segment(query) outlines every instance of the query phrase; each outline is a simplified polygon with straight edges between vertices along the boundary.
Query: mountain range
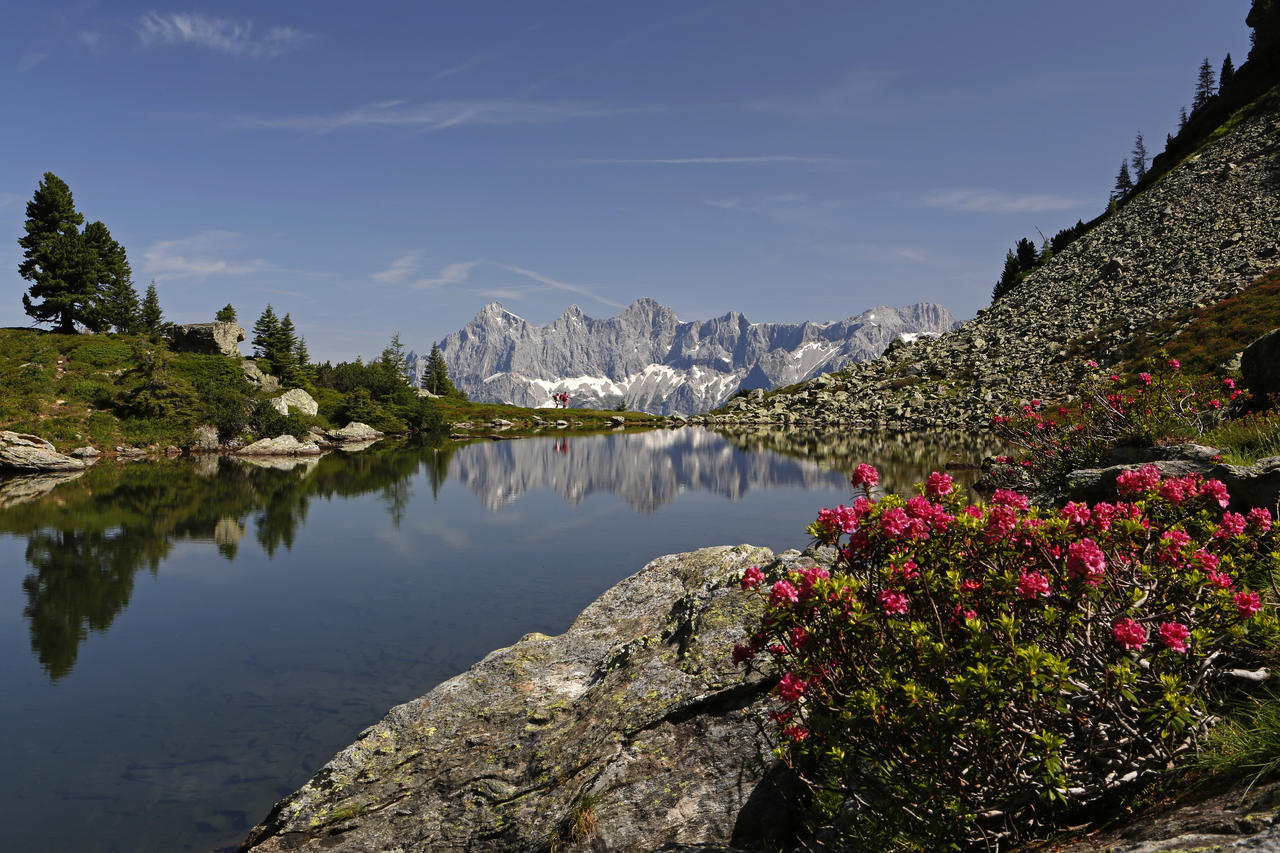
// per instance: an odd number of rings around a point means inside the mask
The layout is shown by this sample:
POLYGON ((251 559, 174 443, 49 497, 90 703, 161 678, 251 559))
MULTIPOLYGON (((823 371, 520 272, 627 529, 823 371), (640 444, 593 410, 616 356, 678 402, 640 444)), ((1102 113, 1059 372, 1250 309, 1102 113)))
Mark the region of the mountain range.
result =
MULTIPOLYGON (((592 319, 574 304, 550 324, 536 326, 491 301, 464 328, 447 336, 440 345, 454 382, 473 400, 542 408, 553 405, 553 394, 568 393, 571 407, 603 409, 621 405, 630 410, 662 414, 703 412, 719 406, 740 389, 770 389, 794 383, 849 364, 877 357, 896 339, 938 335, 959 325, 948 309, 930 302, 898 308, 880 306, 837 322, 788 324, 753 323, 737 311, 706 321, 681 322, 671 308, 641 297, 613 318, 592 319)), ((410 352, 408 366, 418 381, 427 358, 410 352)))

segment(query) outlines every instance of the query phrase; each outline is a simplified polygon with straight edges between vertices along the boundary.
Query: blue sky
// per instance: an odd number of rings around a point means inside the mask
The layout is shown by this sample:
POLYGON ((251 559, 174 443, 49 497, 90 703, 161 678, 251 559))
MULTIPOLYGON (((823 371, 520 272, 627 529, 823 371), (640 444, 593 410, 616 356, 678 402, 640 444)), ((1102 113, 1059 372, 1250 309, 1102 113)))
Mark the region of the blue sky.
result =
POLYGON ((138 289, 155 280, 168 319, 201 322, 231 301, 247 328, 268 302, 293 318, 317 360, 376 355, 394 331, 419 351, 462 325, 492 298, 537 324, 577 303, 589 316, 608 317, 640 296, 654 297, 688 321, 739 310, 755 321, 834 320, 878 305, 937 300, 965 319, 987 303, 1006 251, 1020 237, 1055 231, 1098 213, 1138 132, 1157 153, 1193 93, 1199 62, 1248 55, 1247 0, 1123 0, 858 3, 761 0, 434 2, 225 2, 179 6, 47 0, 5 10, 0 111, 0 270, 10 296, 0 300, 0 325, 27 325, 17 267, 25 204, 46 170, 66 180, 87 220, 101 219, 128 251, 138 289))

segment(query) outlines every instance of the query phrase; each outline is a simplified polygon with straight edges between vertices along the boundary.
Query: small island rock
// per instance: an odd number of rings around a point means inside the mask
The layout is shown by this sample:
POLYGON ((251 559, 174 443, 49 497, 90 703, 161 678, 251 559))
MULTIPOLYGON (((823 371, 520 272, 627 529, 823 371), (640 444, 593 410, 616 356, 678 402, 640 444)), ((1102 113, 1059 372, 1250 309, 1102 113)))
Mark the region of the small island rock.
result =
POLYGON ((35 435, 0 430, 0 471, 22 472, 26 473, 50 471, 71 471, 82 470, 87 466, 82 460, 57 452, 53 444, 35 435))

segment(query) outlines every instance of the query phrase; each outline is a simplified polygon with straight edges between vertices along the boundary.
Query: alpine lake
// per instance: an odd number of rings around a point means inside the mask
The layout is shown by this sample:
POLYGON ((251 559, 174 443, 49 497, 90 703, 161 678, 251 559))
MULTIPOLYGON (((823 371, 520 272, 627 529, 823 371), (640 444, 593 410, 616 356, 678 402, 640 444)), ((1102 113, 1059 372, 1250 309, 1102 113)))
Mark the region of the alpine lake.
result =
MULTIPOLYGON (((3 848, 18 851, 119 851, 123 853, 233 850, 276 800, 297 788, 394 705, 410 700, 530 631, 559 634, 597 595, 659 555, 743 541, 780 551, 809 545, 805 529, 820 508, 850 501, 849 475, 860 461, 876 465, 884 488, 902 493, 948 463, 974 463, 993 450, 990 438, 952 433, 909 434, 762 432, 722 433, 685 428, 589 435, 557 433, 508 441, 383 441, 358 452, 334 451, 318 459, 254 461, 214 456, 122 462, 104 460, 81 474, 0 479, 0 768, 0 799, 9 815, 3 848)), ((958 480, 972 482, 974 472, 952 470, 958 480)))

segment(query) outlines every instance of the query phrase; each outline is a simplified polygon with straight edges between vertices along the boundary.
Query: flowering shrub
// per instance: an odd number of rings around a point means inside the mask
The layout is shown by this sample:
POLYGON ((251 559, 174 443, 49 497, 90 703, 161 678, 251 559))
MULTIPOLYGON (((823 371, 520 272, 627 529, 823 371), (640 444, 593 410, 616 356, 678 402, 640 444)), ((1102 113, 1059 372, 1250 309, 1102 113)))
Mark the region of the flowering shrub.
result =
POLYGON ((997 435, 1021 450, 1020 466, 1038 483, 1054 482, 1071 470, 1099 463, 1109 449, 1118 445, 1148 445, 1198 438, 1244 407, 1251 396, 1233 380, 1183 375, 1179 361, 1163 356, 1130 381, 1117 374, 1103 375, 1096 362, 1088 362, 1089 374, 1076 391, 1078 408, 1057 407, 1052 409, 1034 399, 1015 414, 994 416, 991 423, 997 435))
POLYGON ((1120 502, 1038 509, 1014 492, 999 489, 987 505, 968 505, 943 474, 933 474, 913 498, 873 494, 874 469, 858 469, 862 493, 848 506, 821 510, 809 532, 840 555, 830 571, 816 566, 769 579, 759 568, 747 569, 740 583, 765 601, 761 629, 734 649, 734 661, 777 675, 776 751, 808 785, 819 820, 832 825, 850 849, 993 845, 1048 823, 1055 805, 1088 803, 1115 786, 1164 769, 1197 745, 1230 669, 1250 664, 1253 649, 1275 637, 1276 617, 1252 585, 1268 580, 1280 564, 1280 527, 1264 509, 1245 516, 1222 512, 1227 499, 1221 484, 1192 477, 1163 481, 1151 466, 1124 480, 1120 502))

